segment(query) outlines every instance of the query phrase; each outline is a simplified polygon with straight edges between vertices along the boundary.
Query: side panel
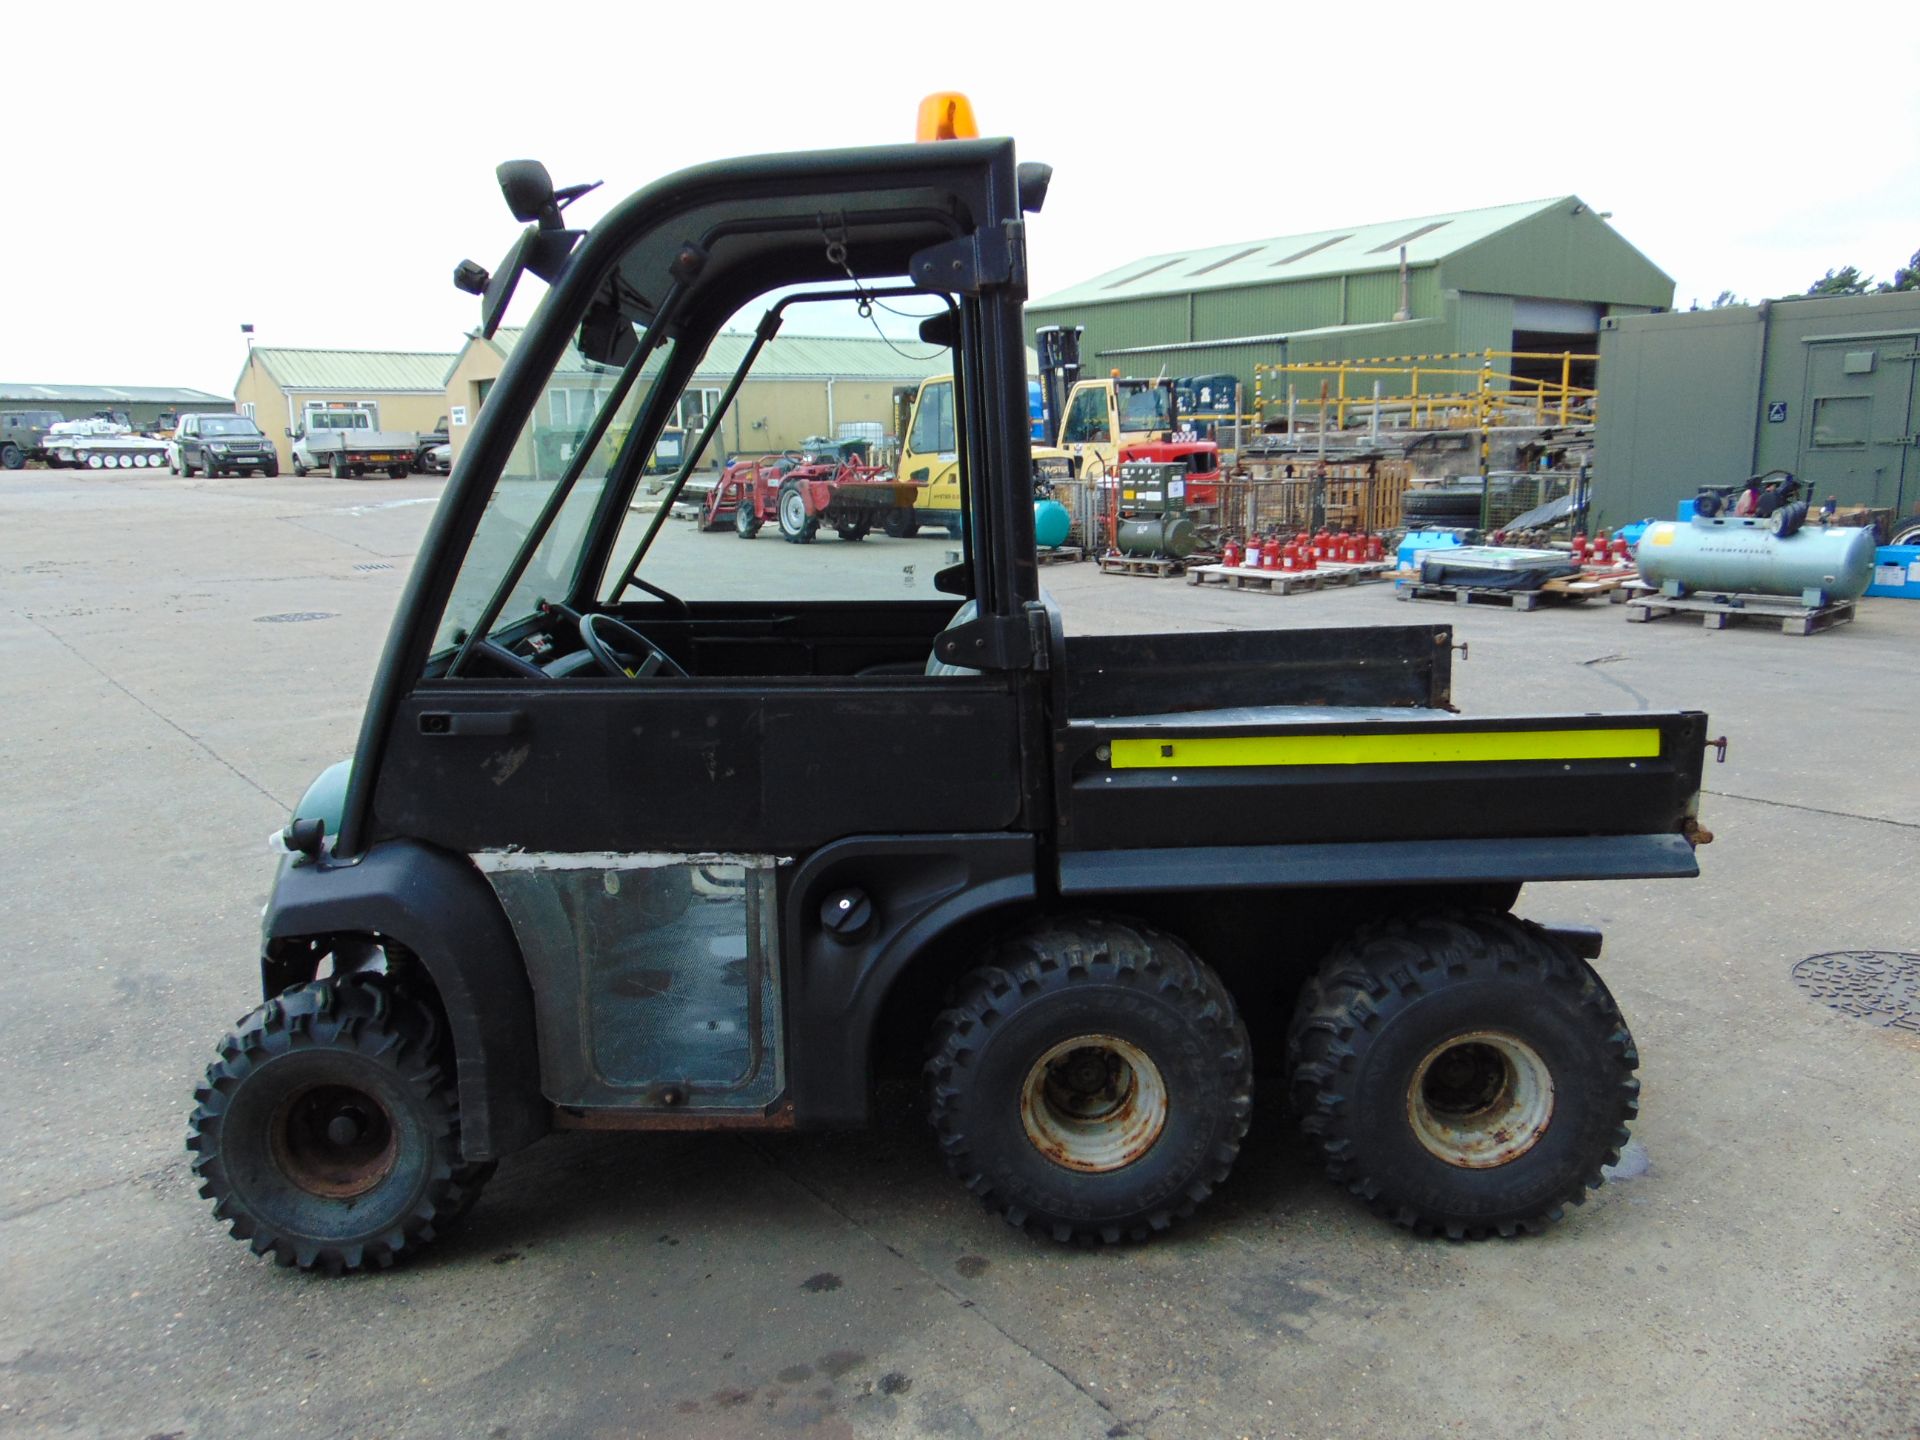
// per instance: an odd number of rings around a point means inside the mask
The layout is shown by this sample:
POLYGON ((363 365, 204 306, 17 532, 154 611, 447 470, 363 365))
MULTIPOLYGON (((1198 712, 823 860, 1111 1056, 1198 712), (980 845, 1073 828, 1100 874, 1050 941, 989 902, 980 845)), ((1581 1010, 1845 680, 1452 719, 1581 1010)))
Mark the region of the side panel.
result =
MULTIPOLYGON (((472 1161, 512 1154, 546 1132, 549 1112, 539 1090, 539 1064, 531 990, 514 935, 490 888, 466 858, 414 842, 398 841, 372 846, 357 863, 336 865, 290 864, 282 869, 263 920, 263 939, 270 942, 343 933, 374 933, 397 940, 420 957, 440 994, 452 1034, 459 1077, 463 1156, 472 1161)), ((280 988, 273 961, 264 961, 269 997, 280 988)))

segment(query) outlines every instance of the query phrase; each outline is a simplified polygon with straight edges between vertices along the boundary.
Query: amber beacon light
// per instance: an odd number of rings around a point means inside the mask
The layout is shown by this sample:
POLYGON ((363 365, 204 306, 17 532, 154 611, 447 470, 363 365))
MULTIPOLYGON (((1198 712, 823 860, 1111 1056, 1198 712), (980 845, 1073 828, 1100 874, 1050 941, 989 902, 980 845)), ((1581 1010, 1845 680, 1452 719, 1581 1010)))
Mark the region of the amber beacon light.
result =
POLYGON ((958 92, 938 92, 924 98, 919 106, 916 139, 921 142, 977 138, 979 133, 970 102, 965 95, 958 92))

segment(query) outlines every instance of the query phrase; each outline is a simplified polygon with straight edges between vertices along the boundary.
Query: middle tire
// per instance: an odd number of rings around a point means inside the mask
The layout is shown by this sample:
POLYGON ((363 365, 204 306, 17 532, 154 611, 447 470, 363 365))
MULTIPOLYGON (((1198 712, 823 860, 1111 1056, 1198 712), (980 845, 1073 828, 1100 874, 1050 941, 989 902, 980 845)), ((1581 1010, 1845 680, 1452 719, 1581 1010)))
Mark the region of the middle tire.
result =
POLYGON ((1192 1213, 1227 1176, 1236 1159, 1251 1110, 1252 1077, 1248 1034, 1220 980, 1177 939, 1147 928, 1096 917, 1046 921, 998 944, 989 963, 972 973, 936 1024, 926 1072, 931 1093, 930 1118, 948 1167, 986 1207, 1017 1227, 1064 1242, 1142 1240, 1192 1213))

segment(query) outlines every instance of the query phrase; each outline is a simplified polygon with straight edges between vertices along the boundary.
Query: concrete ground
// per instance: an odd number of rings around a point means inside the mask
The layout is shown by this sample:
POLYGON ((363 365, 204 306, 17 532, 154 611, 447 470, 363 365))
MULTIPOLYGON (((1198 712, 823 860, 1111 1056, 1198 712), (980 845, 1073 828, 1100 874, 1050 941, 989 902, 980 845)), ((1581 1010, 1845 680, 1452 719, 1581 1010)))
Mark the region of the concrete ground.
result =
MULTIPOLYGON (((1044 576, 1079 631, 1453 622, 1472 646, 1455 691, 1467 712, 1703 707, 1732 742, 1702 816, 1716 835, 1697 882, 1534 887, 1522 913, 1603 925, 1610 939, 1601 967, 1638 1037, 1645 1094, 1633 1144, 1614 1179, 1546 1237, 1473 1246, 1417 1241, 1374 1219, 1319 1176, 1270 1087, 1234 1179, 1193 1224, 1151 1246, 1082 1254, 1028 1240, 980 1211, 943 1173, 906 1093, 892 1095, 871 1134, 764 1138, 559 1135, 506 1162, 467 1225, 408 1270, 337 1282, 275 1270, 227 1238, 196 1195, 182 1141, 192 1086, 225 1027, 254 1001, 258 912, 271 872, 263 842, 317 769, 350 751, 374 662, 440 482, 194 481, 25 472, 0 479, 0 914, 12 991, 1 1011, 0 1436, 309 1436, 1304 1436, 1909 1437, 1920 1433, 1920 1018, 1910 978, 1904 1031, 1835 1013, 1795 986, 1794 963, 1826 951, 1920 951, 1919 604, 1867 601, 1856 624, 1811 638, 1668 621, 1640 627, 1609 605, 1531 614, 1396 603, 1388 586, 1275 600, 1059 567, 1044 576)), ((917 594, 909 553, 940 557, 940 540, 798 550, 761 541, 761 564, 826 566, 917 594)))

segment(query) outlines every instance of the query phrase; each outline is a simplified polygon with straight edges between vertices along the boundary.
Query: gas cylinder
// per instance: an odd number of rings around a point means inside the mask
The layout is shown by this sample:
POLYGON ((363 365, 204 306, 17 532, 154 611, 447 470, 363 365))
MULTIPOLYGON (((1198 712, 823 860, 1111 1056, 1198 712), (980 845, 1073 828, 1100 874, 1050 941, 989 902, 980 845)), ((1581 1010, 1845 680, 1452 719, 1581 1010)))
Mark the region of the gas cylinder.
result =
POLYGON ((1586 563, 1588 557, 1589 547, 1588 538, 1583 530, 1582 532, 1576 532, 1572 539, 1571 546, 1571 557, 1576 566, 1586 563))
POLYGON ((1359 562, 1361 552, 1359 538, 1350 533, 1342 538, 1340 549, 1340 558, 1342 562, 1351 564, 1359 562))
POLYGON ((1282 548, 1281 557, 1281 569, 1291 572, 1300 569, 1300 548, 1297 541, 1291 541, 1282 548))
POLYGON ((1612 542, 1609 559, 1611 564, 1619 566, 1629 563, 1631 556, 1630 549, 1624 537, 1616 534, 1612 542))
POLYGON ((1267 569, 1279 569, 1281 564, 1281 543, 1276 535, 1268 535, 1261 548, 1261 567, 1267 569))
POLYGON ((1044 499, 1034 502, 1034 516, 1036 543, 1041 548, 1056 548, 1064 544, 1068 538, 1071 527, 1071 515, 1065 506, 1051 499, 1044 499))
POLYGON ((1230 539, 1223 544, 1221 563, 1224 567, 1235 568, 1240 567, 1242 560, 1242 548, 1238 541, 1230 539))
POLYGON ((1798 528, 1806 510, 1798 501, 1767 519, 1738 515, 1695 516, 1688 522, 1660 522, 1648 527, 1634 552, 1641 577, 1672 597, 1695 591, 1799 596, 1810 606, 1859 597, 1871 582, 1875 550, 1874 532, 1863 528, 1798 528))
POLYGON ((1384 560, 1385 546, 1383 538, 1377 534, 1370 534, 1367 538, 1367 549, 1366 558, 1369 563, 1376 563, 1384 560))
POLYGON ((1317 568, 1314 546, 1308 536, 1302 535, 1298 541, 1296 570, 1311 571, 1317 568))

